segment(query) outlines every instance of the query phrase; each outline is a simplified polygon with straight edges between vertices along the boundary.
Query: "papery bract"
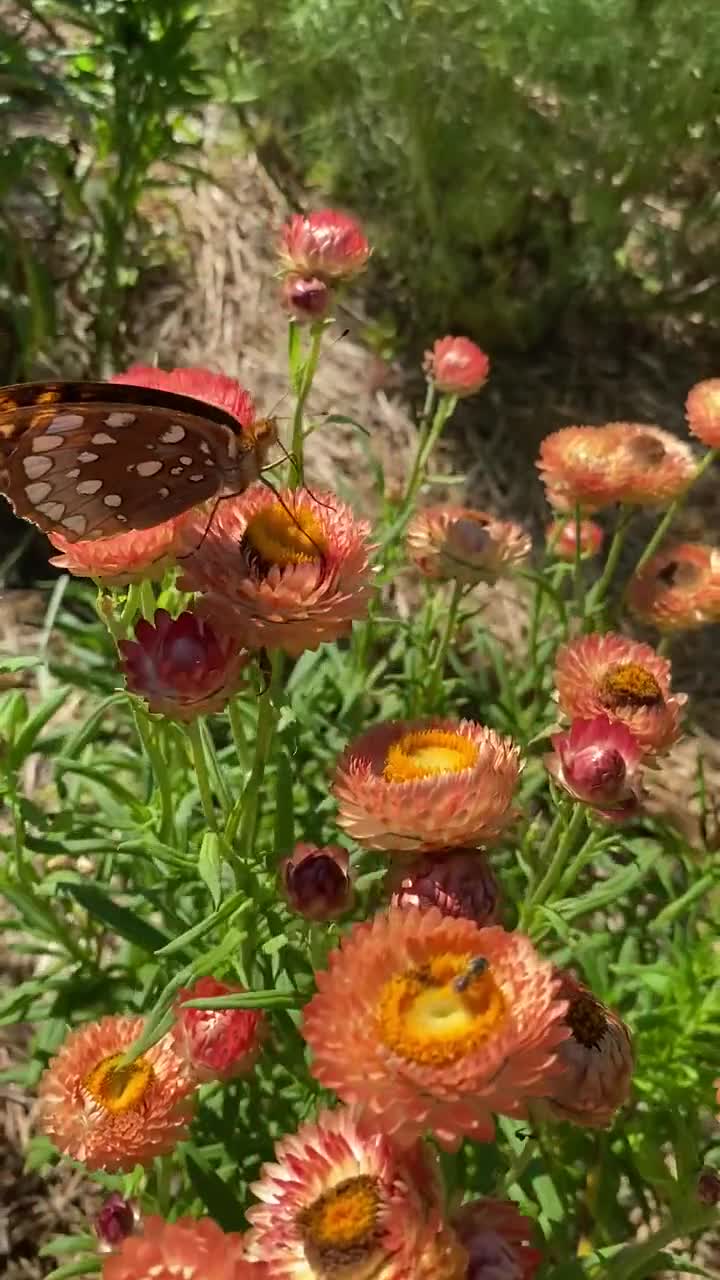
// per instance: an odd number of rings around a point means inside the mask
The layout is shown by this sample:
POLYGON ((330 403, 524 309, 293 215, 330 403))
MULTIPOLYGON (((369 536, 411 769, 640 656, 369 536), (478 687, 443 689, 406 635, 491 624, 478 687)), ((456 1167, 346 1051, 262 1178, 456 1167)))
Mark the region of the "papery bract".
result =
POLYGON ((185 721, 223 709, 229 700, 243 686, 249 655, 242 647, 238 635, 218 634, 208 621, 189 610, 174 620, 166 610, 157 610, 151 623, 143 618, 136 623, 134 640, 121 640, 118 645, 128 690, 145 699, 151 712, 161 713, 173 719, 185 721))
POLYGON ((349 856, 346 850, 336 845, 320 847, 306 843, 297 843, 291 856, 283 861, 280 873, 284 892, 291 907, 299 914, 310 920, 321 921, 339 918, 351 908, 353 899, 353 891, 349 871, 349 856))
POLYGON ((470 338, 447 336, 435 341, 433 348, 425 352, 424 369, 427 377, 439 392, 459 397, 475 395, 484 385, 489 375, 490 362, 486 354, 470 338))
POLYGON ((409 857, 396 865, 391 872, 389 886, 392 891, 391 906, 423 908, 436 907, 445 915, 466 917, 481 926, 493 923, 498 912, 500 891, 497 880, 485 854, 475 849, 459 850, 409 857))
POLYGON ((576 506, 586 515, 622 501, 638 466, 628 453, 620 449, 616 432, 609 427, 571 426, 552 432, 542 440, 537 465, 546 490, 547 501, 559 513, 573 512, 576 506))
POLYGON ((206 1081, 216 1079, 227 1080, 248 1074, 254 1065, 260 1052, 265 1025, 265 1015, 261 1010, 237 1008, 217 1009, 183 1008, 183 1002, 246 993, 242 986, 222 982, 210 976, 199 978, 191 987, 180 989, 174 1006, 176 1020, 171 1032, 177 1052, 186 1062, 189 1070, 198 1081, 206 1081))
POLYGON ((146 580, 161 580, 184 546, 182 531, 192 517, 189 512, 144 530, 133 530, 106 538, 71 542, 58 532, 49 535, 50 543, 63 554, 51 558, 50 562, 56 567, 77 576, 93 578, 107 586, 118 587, 146 580))
POLYGON ((322 281, 331 283, 350 279, 364 269, 370 256, 370 246, 359 224, 353 217, 334 209, 323 209, 306 215, 294 214, 281 231, 280 258, 284 270, 304 277, 317 277, 322 281))
POLYGON ((287 275, 282 284, 282 299, 284 307, 295 320, 301 323, 311 323, 321 319, 325 316, 332 302, 332 293, 324 281, 316 277, 308 277, 296 275, 287 275))
POLYGON ((720 447, 720 378, 714 378, 699 382, 691 388, 686 401, 686 415, 691 433, 704 444, 713 449, 720 447))
POLYGON ((615 422, 607 425, 605 430, 614 434, 620 454, 630 461, 630 472, 619 496, 621 501, 628 505, 655 506, 670 502, 685 492, 695 476, 696 462, 691 447, 670 433, 654 425, 615 422))
POLYGON ((95 1217, 93 1225, 99 1241, 100 1251, 108 1251, 114 1249, 127 1236, 133 1234, 139 1224, 139 1215, 131 1202, 127 1200, 118 1192, 113 1192, 108 1197, 95 1217))
POLYGON ((551 775, 574 798, 591 806, 605 819, 618 821, 629 818, 638 811, 641 797, 641 783, 639 769, 642 751, 630 730, 621 721, 612 721, 605 715, 585 720, 574 720, 569 731, 554 735, 552 739, 554 754, 545 756, 545 765, 551 775))
MULTIPOLYGON (((553 553, 557 558, 572 562, 575 561, 578 529, 575 519, 558 519, 548 526, 546 532, 547 547, 552 547, 553 553)), ((582 519, 579 523, 580 558, 584 559, 599 554, 601 550, 604 536, 603 531, 598 523, 589 519, 582 519)))
POLYGON ((467 1280, 533 1280, 543 1259, 541 1252, 533 1247, 534 1225, 531 1219, 521 1213, 514 1202, 485 1197, 463 1204, 452 1217, 452 1222, 469 1254, 467 1280))

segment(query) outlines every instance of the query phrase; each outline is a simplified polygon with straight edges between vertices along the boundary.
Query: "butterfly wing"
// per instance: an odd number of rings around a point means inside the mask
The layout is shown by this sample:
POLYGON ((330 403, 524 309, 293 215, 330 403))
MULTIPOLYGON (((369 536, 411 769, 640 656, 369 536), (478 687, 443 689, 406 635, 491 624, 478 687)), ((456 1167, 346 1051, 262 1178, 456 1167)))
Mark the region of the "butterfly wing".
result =
POLYGON ((28 385, 4 389, 0 394, 0 455, 4 455, 4 474, 0 474, 0 485, 18 514, 50 533, 59 532, 70 541, 99 538, 152 527, 218 495, 238 468, 238 456, 247 453, 237 420, 223 408, 164 391, 117 384, 78 384, 28 385))

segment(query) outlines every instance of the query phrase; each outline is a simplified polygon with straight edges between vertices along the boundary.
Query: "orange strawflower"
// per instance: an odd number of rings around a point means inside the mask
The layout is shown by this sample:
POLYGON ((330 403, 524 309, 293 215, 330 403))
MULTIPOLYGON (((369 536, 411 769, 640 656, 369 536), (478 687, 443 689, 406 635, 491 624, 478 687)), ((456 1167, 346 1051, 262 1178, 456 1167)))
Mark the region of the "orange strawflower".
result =
POLYGON ((315 495, 305 490, 283 491, 279 496, 260 484, 239 497, 221 502, 208 530, 206 518, 196 517, 196 529, 189 534, 189 549, 199 547, 184 563, 183 589, 202 593, 196 609, 225 631, 236 631, 249 647, 281 648, 293 656, 349 633, 353 621, 366 616, 370 595, 368 524, 355 518, 349 507, 332 494, 315 495))
POLYGON ((352 1280, 466 1280, 468 1255, 442 1217, 439 1184, 428 1152, 418 1144, 410 1151, 401 1150, 387 1133, 374 1129, 370 1117, 353 1108, 321 1111, 316 1122, 303 1125, 296 1134, 283 1139, 276 1147, 275 1162, 264 1166, 260 1178, 251 1188, 262 1204, 249 1210, 252 1255, 265 1260, 271 1280, 330 1280, 331 1275, 352 1280))
POLYGON ((238 1233, 226 1233, 210 1218, 195 1219, 185 1216, 170 1224, 154 1214, 144 1218, 141 1234, 129 1236, 123 1240, 118 1249, 103 1260, 102 1280, 272 1280, 263 1262, 249 1260, 245 1238, 238 1233))
POLYGON ((295 214, 282 229, 279 252, 283 270, 308 278, 315 277, 326 283, 348 280, 363 270, 367 264, 371 252, 369 244, 358 222, 350 216, 335 209, 324 209, 305 215, 295 214))
POLYGON ((572 512, 577 505, 585 515, 622 501, 637 467, 636 461, 618 447, 617 433, 609 427, 571 426, 553 432, 542 440, 537 465, 545 486, 547 500, 557 512, 572 512))
POLYGON ((344 1102, 364 1106, 381 1132, 408 1144, 428 1130, 448 1149, 454 1149, 465 1136, 480 1142, 494 1140, 493 1112, 524 1117, 529 1099, 546 1095, 558 1045, 570 1034, 562 1019, 567 1005, 557 997, 557 980, 548 961, 541 958, 526 936, 494 926, 480 928, 468 919, 444 915, 437 909, 394 909, 354 926, 328 958, 328 971, 315 974, 318 992, 304 1009, 303 1034, 313 1054, 311 1071, 324 1087, 333 1089, 344 1102))
POLYGON ((460 397, 466 397, 477 393, 488 379, 490 364, 488 357, 475 343, 464 337, 447 336, 437 340, 431 350, 425 351, 424 370, 429 381, 433 382, 439 392, 460 397))
POLYGON ((42 1076, 39 1088, 39 1126, 63 1154, 84 1163, 88 1168, 124 1172, 172 1150, 186 1136, 192 1113, 191 1097, 194 1081, 167 1036, 127 1066, 122 1059, 145 1026, 143 1017, 115 1015, 72 1031, 42 1076))
POLYGON ((338 763, 332 790, 338 802, 338 823, 358 844, 382 851, 429 851, 476 845, 495 837, 512 818, 511 801, 520 770, 519 749, 508 739, 472 721, 434 718, 410 722, 395 721, 373 726, 348 746, 338 763))
POLYGON ((205 619, 188 610, 174 619, 162 608, 154 614, 153 623, 141 618, 135 625, 135 640, 121 640, 118 645, 122 669, 128 689, 145 700, 150 711, 181 721, 190 721, 199 716, 221 711, 245 683, 245 669, 250 657, 236 636, 217 633, 205 619))
POLYGON ((469 1253, 468 1280, 533 1280, 543 1259, 541 1252, 532 1246, 534 1227, 533 1221, 521 1213, 513 1202, 485 1197, 465 1204, 452 1216, 452 1223, 469 1253))
POLYGON ((468 918, 481 926, 493 923, 498 913, 500 892, 499 885, 486 856, 480 850, 461 850, 414 856, 398 863, 390 876, 391 907, 437 908, 444 914, 468 918))
POLYGON ((720 551, 708 545, 691 543, 671 545, 652 557, 630 581, 627 591, 628 606, 635 616, 663 631, 695 629, 720 618, 720 551))
POLYGON ((709 448, 715 449, 720 447, 720 378, 714 378, 699 382, 691 388, 686 401, 686 415, 691 433, 709 448))
POLYGON ((652 506, 672 501, 686 490, 694 478, 697 466, 693 452, 689 445, 657 426, 631 423, 609 423, 605 429, 614 433, 620 453, 628 459, 631 467, 630 475, 623 488, 620 500, 629 505, 652 506))
MULTIPOLYGON (((558 558, 571 562, 575 561, 577 534, 576 521, 572 519, 560 519, 551 523, 546 529, 546 543, 553 548, 553 554, 558 558)), ((585 559, 599 554, 602 548, 604 535, 602 529, 598 523, 589 519, 582 519, 579 525, 580 559, 585 559)))
POLYGON ((563 1070, 550 1081, 550 1089, 542 1105, 554 1118, 593 1128, 604 1128, 610 1125, 618 1109, 628 1100, 634 1065, 632 1041, 628 1029, 618 1016, 600 1002, 587 987, 576 979, 569 971, 560 970, 560 995, 569 1002, 564 1020, 573 1034, 559 1046, 558 1059, 563 1070))
POLYGON ((634 736, 645 754, 664 752, 679 738, 681 713, 687 695, 671 693, 671 664, 648 645, 614 633, 583 636, 561 647, 556 658, 555 682, 560 709, 568 718, 588 720, 603 716, 623 722, 634 736))
POLYGON ((479 582, 494 583, 498 578, 526 560, 531 550, 531 539, 521 526, 512 521, 502 521, 487 513, 464 507, 441 504, 421 510, 410 522, 407 533, 408 552, 423 574, 432 579, 454 580, 469 586, 479 582))
POLYGON ((254 1065, 259 1054, 265 1027, 265 1016, 261 1010, 236 1008, 216 1009, 182 1008, 184 1001, 205 999, 244 993, 246 989, 236 984, 227 984, 207 975, 197 980, 192 987, 180 989, 174 1006, 176 1021, 171 1032, 176 1050, 186 1063, 191 1074, 200 1082, 217 1079, 227 1080, 248 1074, 254 1065))
POLYGON ((91 577, 109 586, 118 587, 145 580, 161 580, 165 573, 175 562, 178 554, 184 545, 182 533, 190 518, 190 513, 183 514, 145 530, 133 530, 106 538, 71 542, 57 531, 48 536, 53 546, 63 554, 51 558, 50 563, 74 576, 91 577))

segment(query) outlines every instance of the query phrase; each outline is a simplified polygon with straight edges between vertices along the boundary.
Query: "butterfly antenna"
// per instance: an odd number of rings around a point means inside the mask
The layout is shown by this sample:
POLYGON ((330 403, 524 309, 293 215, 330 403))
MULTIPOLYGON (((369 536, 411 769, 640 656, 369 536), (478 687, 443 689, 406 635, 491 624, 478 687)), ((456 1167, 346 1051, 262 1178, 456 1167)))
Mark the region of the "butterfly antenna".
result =
MULTIPOLYGON (((325 558, 325 549, 321 547, 303 527, 298 519, 296 514, 287 504, 280 493, 271 482, 267 480, 261 474, 260 481, 275 494, 276 500, 290 518, 293 523, 303 535, 316 549, 321 559, 325 558)), ((328 506, 321 503, 322 506, 328 506)))
POLYGON ((182 560, 192 557, 198 553, 206 540, 216 513, 221 503, 227 497, 237 495, 222 495, 215 500, 206 525, 204 529, 199 543, 190 551, 184 554, 178 555, 175 559, 182 560))

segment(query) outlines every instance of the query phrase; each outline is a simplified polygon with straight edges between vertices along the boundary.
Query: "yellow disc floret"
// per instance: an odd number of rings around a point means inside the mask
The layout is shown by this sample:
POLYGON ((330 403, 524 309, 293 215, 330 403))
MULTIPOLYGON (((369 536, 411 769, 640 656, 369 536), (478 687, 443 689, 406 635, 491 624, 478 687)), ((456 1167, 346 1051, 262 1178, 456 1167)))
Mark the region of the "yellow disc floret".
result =
POLYGON ((504 1022, 506 1010, 504 997, 493 977, 490 967, 477 965, 469 955, 444 954, 434 957, 427 965, 396 974, 382 987, 377 1010, 380 1036, 387 1048, 396 1054, 418 1065, 439 1067, 451 1064, 475 1052, 504 1022))
POLYGON ((565 1017, 565 1021, 572 1031, 575 1040, 587 1048, 598 1047, 607 1030, 607 1021, 605 1013, 600 1002, 590 996, 583 995, 572 1001, 565 1017))
POLYGON ((604 677, 601 687, 601 701, 608 709, 650 707, 662 705, 664 700, 661 689, 655 676, 645 668, 635 663, 621 663, 610 667, 604 677))
POLYGON ((249 523, 245 533, 245 539, 251 551, 258 556, 263 565, 285 567, 296 564, 321 561, 327 549, 321 523, 312 511, 299 507, 295 512, 277 502, 257 513, 249 523))
POLYGON ((153 1066, 142 1057, 129 1064, 124 1064, 124 1054, 115 1054, 100 1061, 85 1077, 84 1086, 99 1105, 113 1114, 123 1113, 138 1107, 143 1099, 154 1078, 153 1066))
POLYGON ((383 773, 386 781, 395 783, 411 781, 446 773, 457 773, 473 767, 477 761, 478 747, 468 738, 460 734, 438 730, 428 730, 406 734, 389 748, 383 773))
POLYGON ((374 1243, 378 1222, 379 1196, 375 1179, 365 1175, 345 1179, 322 1194, 301 1213, 299 1221, 308 1249, 322 1257, 335 1254, 339 1264, 350 1252, 356 1262, 358 1253, 374 1243))

